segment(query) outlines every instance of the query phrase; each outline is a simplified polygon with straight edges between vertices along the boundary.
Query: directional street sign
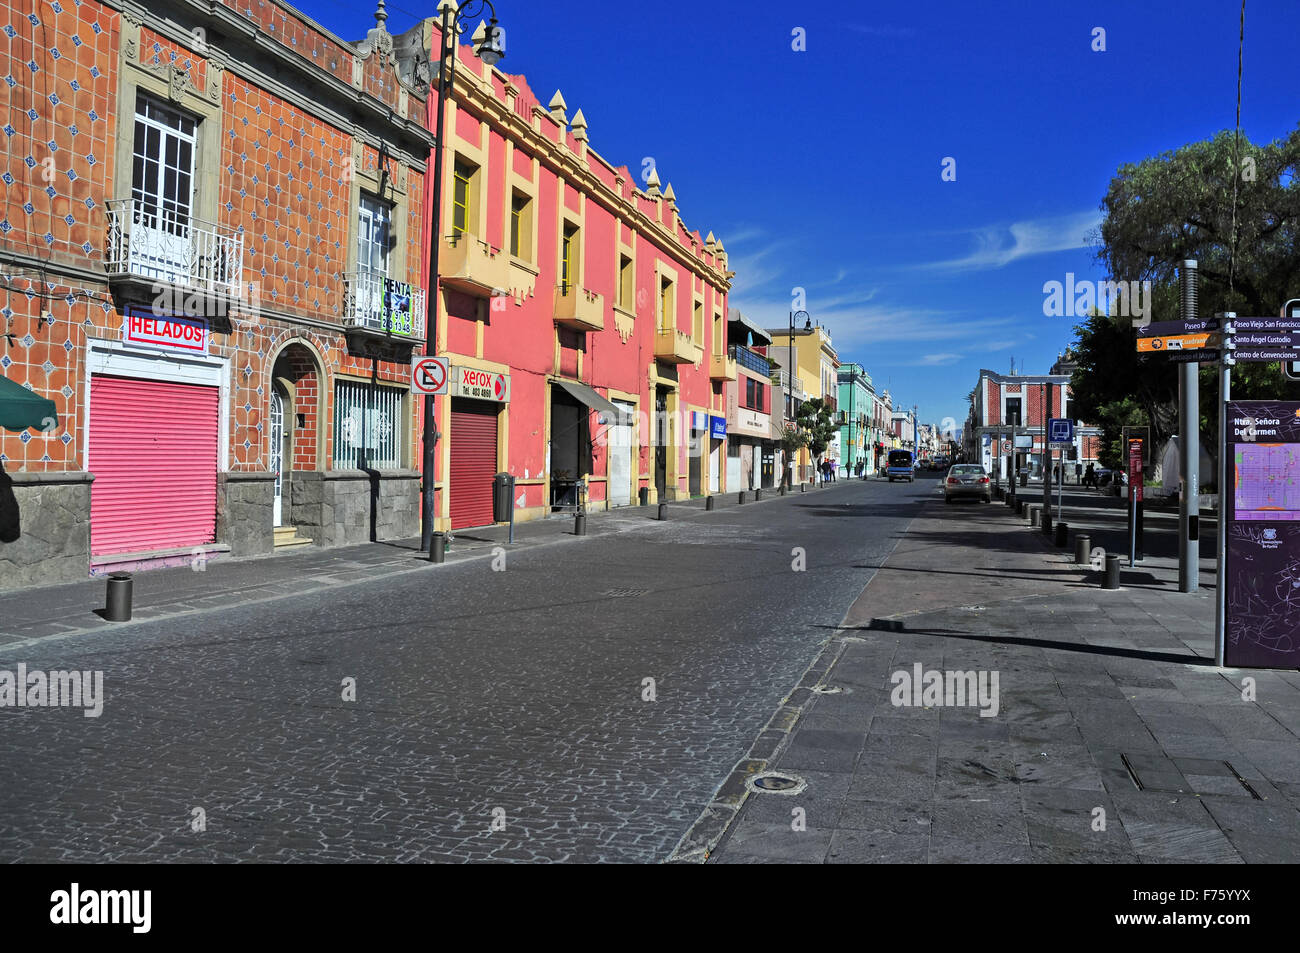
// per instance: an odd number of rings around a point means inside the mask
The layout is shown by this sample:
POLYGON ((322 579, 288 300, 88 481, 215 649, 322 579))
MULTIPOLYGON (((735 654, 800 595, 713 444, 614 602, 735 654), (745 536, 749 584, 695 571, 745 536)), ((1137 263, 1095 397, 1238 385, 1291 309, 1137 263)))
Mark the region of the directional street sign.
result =
POLYGON ((1152 322, 1144 326, 1134 328, 1140 337, 1158 337, 1183 335, 1219 331, 1219 323, 1217 319, 1209 318, 1187 321, 1181 320, 1157 322, 1152 322))
POLYGON ((1220 359, 1220 350, 1216 348, 1203 348, 1187 351, 1174 351, 1163 355, 1167 363, 1214 363, 1220 359))
POLYGON ((442 395, 448 392, 448 359, 444 357, 417 355, 412 357, 411 363, 412 371, 411 392, 429 395, 442 395))
POLYGON ((1233 352, 1235 359, 1239 362, 1284 362, 1294 360, 1297 356, 1297 351, 1287 348, 1239 348, 1233 352))
POLYGON ((1191 350, 1218 346, 1218 335, 1207 333, 1199 333, 1148 337, 1139 337, 1136 342, 1137 352, 1163 352, 1183 350, 1191 350))

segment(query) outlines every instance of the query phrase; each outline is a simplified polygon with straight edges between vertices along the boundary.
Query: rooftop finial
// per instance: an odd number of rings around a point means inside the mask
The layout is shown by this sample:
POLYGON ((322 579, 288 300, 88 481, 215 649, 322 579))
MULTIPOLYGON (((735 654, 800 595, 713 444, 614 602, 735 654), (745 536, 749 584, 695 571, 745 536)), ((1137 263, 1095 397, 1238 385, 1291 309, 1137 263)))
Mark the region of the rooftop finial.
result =
POLYGON ((378 5, 375 14, 375 18, 378 26, 383 26, 388 16, 386 10, 385 0, 378 0, 378 5))

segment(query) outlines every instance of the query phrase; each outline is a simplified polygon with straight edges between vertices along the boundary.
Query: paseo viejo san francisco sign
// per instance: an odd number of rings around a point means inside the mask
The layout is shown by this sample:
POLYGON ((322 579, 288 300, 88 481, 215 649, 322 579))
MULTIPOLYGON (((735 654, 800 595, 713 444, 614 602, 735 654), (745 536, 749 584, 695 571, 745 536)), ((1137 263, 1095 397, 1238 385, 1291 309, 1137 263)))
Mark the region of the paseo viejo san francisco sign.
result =
POLYGON ((1228 433, 1227 437, 1228 529, 1226 541, 1226 598, 1224 660, 1229 667, 1300 668, 1300 402, 1264 401, 1236 401, 1227 403, 1228 433))

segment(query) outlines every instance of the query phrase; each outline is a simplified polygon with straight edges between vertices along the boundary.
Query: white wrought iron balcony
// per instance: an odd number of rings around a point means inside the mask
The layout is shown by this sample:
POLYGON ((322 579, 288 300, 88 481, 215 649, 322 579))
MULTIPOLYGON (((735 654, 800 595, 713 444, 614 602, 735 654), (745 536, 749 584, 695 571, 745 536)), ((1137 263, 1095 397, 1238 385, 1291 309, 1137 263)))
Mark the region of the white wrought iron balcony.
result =
POLYGON ((425 338, 426 316, 426 295, 424 289, 391 280, 381 273, 357 271, 343 274, 344 288, 344 304, 343 321, 346 326, 382 333, 421 339, 425 338))
POLYGON ((129 199, 107 201, 108 229, 106 248, 106 270, 110 276, 128 276, 151 282, 183 286, 202 293, 233 298, 241 293, 244 245, 243 237, 233 229, 169 211, 156 204, 129 199))

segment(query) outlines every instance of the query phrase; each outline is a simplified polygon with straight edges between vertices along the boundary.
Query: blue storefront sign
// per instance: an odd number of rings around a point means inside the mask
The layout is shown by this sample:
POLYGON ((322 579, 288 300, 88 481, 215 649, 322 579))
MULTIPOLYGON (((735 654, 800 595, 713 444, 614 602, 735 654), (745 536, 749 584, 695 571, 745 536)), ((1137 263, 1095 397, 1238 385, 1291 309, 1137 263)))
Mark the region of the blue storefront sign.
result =
POLYGON ((710 416, 710 434, 713 439, 725 439, 727 435, 726 424, 726 420, 724 417, 710 416))

